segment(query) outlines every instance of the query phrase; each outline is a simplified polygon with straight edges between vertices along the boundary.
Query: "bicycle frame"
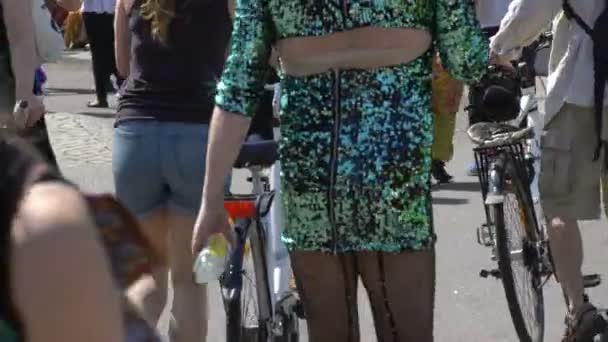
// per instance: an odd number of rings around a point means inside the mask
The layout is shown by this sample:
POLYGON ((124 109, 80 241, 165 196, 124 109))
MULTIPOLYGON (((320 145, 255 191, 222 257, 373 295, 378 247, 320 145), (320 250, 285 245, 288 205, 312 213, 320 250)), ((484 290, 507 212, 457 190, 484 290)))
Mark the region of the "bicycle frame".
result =
POLYGON ((525 122, 527 127, 534 127, 534 139, 529 139, 526 143, 527 153, 529 158, 532 158, 534 171, 532 180, 530 186, 533 201, 535 204, 539 203, 538 177, 540 170, 540 156, 541 152, 540 145, 540 138, 542 134, 544 119, 544 114, 540 112, 538 98, 536 92, 536 85, 522 89, 522 97, 520 101, 520 112, 516 118, 509 123, 514 126, 521 128, 525 122))

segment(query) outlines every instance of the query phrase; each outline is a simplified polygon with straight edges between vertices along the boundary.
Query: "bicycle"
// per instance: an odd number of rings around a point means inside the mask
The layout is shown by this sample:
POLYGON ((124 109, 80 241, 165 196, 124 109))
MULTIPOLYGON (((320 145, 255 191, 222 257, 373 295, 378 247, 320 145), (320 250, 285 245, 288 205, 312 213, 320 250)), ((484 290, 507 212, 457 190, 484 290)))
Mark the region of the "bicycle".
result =
POLYGON ((282 224, 281 201, 277 198, 280 194, 280 167, 277 142, 273 140, 246 141, 234 165, 238 169, 247 169, 251 171, 251 177, 247 180, 252 183, 252 190, 250 194, 228 195, 225 201, 225 207, 234 224, 236 243, 229 254, 226 268, 220 279, 220 286, 226 314, 226 332, 227 342, 297 342, 299 338, 299 319, 304 317, 302 307, 296 291, 289 286, 290 270, 287 250, 280 240, 282 224))
MULTIPOLYGON (((492 249, 492 260, 497 262, 498 268, 480 271, 480 276, 486 278, 490 276, 501 280, 504 288, 509 310, 517 334, 521 342, 539 342, 543 340, 544 332, 544 311, 543 288, 554 273, 546 227, 540 219, 544 216, 538 202, 538 187, 537 176, 539 169, 541 119, 536 98, 536 76, 547 76, 539 69, 548 67, 537 59, 539 51, 547 49, 551 39, 550 35, 543 35, 539 41, 529 48, 516 68, 521 80, 522 92, 521 109, 516 118, 508 122, 498 123, 493 122, 476 124, 468 130, 469 137, 477 146, 474 151, 486 218, 486 223, 477 229, 477 243, 492 249)), ((598 274, 584 276, 585 288, 597 286, 602 282, 598 274)))

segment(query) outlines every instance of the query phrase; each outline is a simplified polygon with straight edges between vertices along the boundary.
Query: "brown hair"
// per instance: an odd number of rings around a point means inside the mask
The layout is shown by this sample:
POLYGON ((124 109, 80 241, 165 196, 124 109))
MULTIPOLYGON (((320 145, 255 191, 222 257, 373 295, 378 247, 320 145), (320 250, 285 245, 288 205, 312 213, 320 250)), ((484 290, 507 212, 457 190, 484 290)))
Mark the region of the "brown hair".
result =
POLYGON ((140 8, 140 13, 144 19, 150 21, 152 37, 166 44, 168 40, 169 26, 175 15, 175 0, 144 0, 140 8))

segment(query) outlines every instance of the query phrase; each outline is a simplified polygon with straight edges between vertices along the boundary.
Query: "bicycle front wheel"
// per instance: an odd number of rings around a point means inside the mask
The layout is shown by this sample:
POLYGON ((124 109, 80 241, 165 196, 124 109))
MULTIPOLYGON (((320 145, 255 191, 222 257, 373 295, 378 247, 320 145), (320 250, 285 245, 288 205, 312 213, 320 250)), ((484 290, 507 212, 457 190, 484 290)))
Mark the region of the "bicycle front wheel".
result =
POLYGON ((505 154, 504 172, 503 177, 504 203, 490 205, 490 214, 494 224, 495 231, 496 251, 501 277, 513 323, 520 340, 524 342, 539 342, 543 340, 544 330, 544 309, 541 274, 539 269, 540 257, 537 252, 540 233, 527 183, 521 177, 514 162, 509 155, 505 154))

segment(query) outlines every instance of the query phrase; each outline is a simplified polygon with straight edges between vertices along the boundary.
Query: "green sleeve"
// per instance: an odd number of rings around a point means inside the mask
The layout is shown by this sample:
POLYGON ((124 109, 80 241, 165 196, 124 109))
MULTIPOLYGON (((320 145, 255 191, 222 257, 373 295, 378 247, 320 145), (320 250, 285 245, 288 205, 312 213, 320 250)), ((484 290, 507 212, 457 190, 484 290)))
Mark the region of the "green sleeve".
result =
POLYGON ((478 80, 484 75, 487 69, 489 53, 489 42, 482 32, 476 17, 474 7, 470 0, 435 0, 435 39, 442 63, 452 76, 458 79, 469 82, 478 80))
POLYGON ((217 105, 227 111, 240 114, 249 117, 253 117, 263 93, 270 67, 268 63, 271 51, 271 46, 274 40, 274 27, 272 19, 265 4, 266 0, 237 0, 234 19, 230 52, 225 65, 222 77, 218 85, 215 100, 217 105))

